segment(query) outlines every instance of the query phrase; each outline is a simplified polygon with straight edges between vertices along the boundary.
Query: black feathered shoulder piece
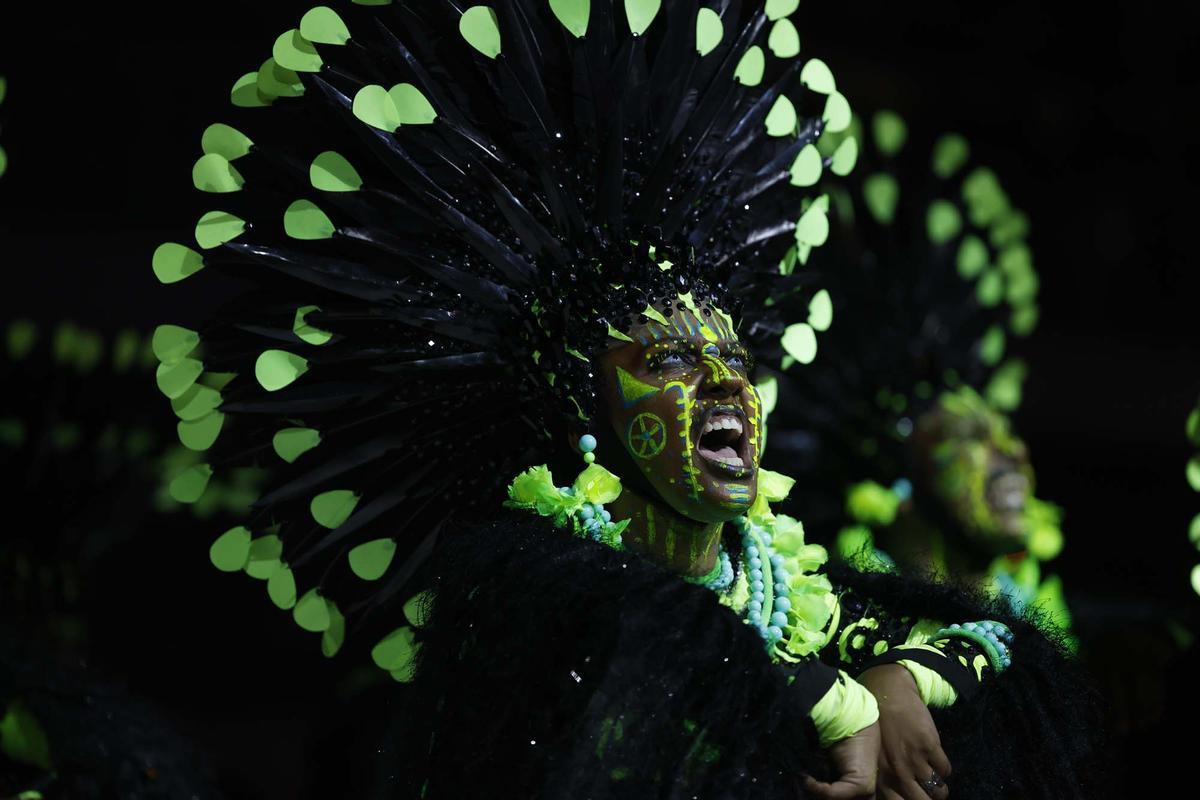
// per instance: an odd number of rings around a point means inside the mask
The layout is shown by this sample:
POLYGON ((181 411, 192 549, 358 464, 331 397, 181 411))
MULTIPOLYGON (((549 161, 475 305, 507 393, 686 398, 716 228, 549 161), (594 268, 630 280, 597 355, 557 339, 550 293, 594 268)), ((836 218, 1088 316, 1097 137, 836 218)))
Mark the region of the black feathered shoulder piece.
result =
POLYGON ((165 243, 153 254, 154 273, 178 292, 219 271, 253 287, 197 331, 167 324, 155 332, 159 385, 179 417, 180 437, 208 458, 169 478, 171 494, 183 503, 199 500, 213 476, 248 463, 267 468, 273 477, 246 522, 218 537, 211 553, 217 567, 266 580, 270 597, 308 631, 320 632, 326 655, 340 649, 348 622, 395 596, 410 580, 454 510, 473 508, 493 514, 512 475, 547 458, 553 431, 596 412, 592 355, 635 322, 691 307, 726 317, 749 342, 777 338, 782 328, 772 297, 816 297, 819 276, 803 266, 829 233, 821 176, 848 174, 858 154, 853 138, 822 154, 819 141, 850 126, 851 110, 824 61, 800 56, 795 0, 689 2, 685 0, 499 0, 472 6, 448 0, 314 7, 278 37, 261 67, 235 80, 230 107, 203 134, 192 180, 209 202, 188 244, 165 243))

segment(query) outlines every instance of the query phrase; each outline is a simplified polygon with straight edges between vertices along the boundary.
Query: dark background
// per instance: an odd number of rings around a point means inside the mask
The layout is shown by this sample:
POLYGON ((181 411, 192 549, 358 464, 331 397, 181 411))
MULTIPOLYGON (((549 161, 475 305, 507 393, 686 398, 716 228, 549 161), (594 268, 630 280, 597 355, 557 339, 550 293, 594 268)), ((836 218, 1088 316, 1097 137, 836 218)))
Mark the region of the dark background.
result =
MULTIPOLYGON (((1177 653, 1159 670, 1157 644, 1143 641, 1168 616, 1194 629, 1198 602, 1187 577, 1198 556, 1185 537, 1200 500, 1184 482, 1184 419, 1200 394, 1200 271, 1194 261, 1199 161, 1192 119, 1196 99, 1197 9, 1035 3, 967 4, 938 0, 921 4, 805 3, 797 16, 805 52, 825 58, 854 107, 893 108, 908 118, 913 139, 953 129, 966 135, 1033 222, 1032 244, 1042 280, 1042 321, 1027 353, 1032 369, 1017 427, 1032 448, 1042 496, 1064 506, 1067 548, 1057 564, 1071 600, 1121 630, 1113 657, 1130 666, 1117 682, 1138 709, 1149 710, 1165 695, 1167 713, 1118 738, 1117 764, 1136 796, 1148 796, 1192 755, 1186 726, 1195 718, 1196 649, 1177 653)), ((0 324, 20 315, 46 322, 68 317, 106 331, 198 320, 208 304, 205 280, 162 288, 150 272, 150 254, 161 241, 185 240, 202 208, 189 183, 203 127, 221 119, 234 78, 259 67, 276 35, 295 24, 308 5, 213 1, 201 4, 26 6, 0 14, 0 73, 10 81, 0 133, 11 166, 0 182, 0 324)), ((229 797, 292 798, 338 795, 339 775, 354 768, 337 724, 369 732, 383 708, 352 691, 358 674, 321 658, 313 642, 270 606, 260 585, 212 570, 205 553, 213 535, 187 527, 159 530, 156 541, 118 550, 92 604, 101 623, 87 660, 92 671, 150 700, 209 756, 229 797)), ((146 408, 163 405, 150 384, 146 408)))

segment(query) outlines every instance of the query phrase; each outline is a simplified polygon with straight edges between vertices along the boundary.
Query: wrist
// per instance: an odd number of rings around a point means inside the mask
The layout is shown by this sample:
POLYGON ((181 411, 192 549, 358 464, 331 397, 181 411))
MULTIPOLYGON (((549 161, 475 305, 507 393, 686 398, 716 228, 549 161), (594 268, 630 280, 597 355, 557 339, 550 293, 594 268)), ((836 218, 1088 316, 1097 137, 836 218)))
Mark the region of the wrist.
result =
POLYGON ((899 663, 888 663, 869 668, 860 674, 856 679, 878 697, 907 690, 917 692, 917 684, 909 670, 899 663))

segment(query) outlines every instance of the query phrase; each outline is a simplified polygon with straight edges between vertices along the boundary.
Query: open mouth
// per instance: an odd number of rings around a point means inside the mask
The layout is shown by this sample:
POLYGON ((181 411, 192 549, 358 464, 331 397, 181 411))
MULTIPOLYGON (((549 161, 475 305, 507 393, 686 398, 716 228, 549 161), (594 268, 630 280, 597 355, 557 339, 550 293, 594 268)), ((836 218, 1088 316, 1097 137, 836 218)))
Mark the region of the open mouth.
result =
POLYGON ((696 448, 701 457, 718 472, 738 477, 746 477, 754 469, 750 459, 745 417, 741 409, 733 406, 720 406, 709 410, 700 429, 696 448))
POLYGON ((1000 515, 1015 515, 1024 513, 1029 486, 1028 480, 1021 472, 1011 469, 1001 469, 993 472, 989 477, 986 492, 987 500, 993 511, 1000 515))

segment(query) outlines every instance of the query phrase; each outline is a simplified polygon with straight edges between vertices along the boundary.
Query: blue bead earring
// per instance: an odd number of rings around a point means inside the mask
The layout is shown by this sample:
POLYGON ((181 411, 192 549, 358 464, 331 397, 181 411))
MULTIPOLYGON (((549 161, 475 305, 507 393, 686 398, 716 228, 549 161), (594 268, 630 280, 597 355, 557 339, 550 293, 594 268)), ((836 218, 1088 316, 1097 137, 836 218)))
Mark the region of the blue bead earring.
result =
POLYGON ((578 441, 579 450, 583 453, 583 459, 588 464, 594 463, 596 458, 594 452, 597 446, 597 440, 592 434, 584 434, 578 441))

